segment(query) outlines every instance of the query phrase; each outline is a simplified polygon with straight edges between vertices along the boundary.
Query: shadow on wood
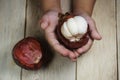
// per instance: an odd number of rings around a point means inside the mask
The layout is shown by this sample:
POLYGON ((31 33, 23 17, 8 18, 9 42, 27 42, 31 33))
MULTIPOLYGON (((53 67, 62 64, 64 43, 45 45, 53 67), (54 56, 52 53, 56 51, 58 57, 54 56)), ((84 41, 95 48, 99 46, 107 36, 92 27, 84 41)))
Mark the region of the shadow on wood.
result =
POLYGON ((43 63, 42 67, 45 68, 47 68, 52 61, 54 57, 54 53, 50 46, 44 37, 37 37, 37 38, 40 42, 43 49, 43 58, 42 59, 43 63))

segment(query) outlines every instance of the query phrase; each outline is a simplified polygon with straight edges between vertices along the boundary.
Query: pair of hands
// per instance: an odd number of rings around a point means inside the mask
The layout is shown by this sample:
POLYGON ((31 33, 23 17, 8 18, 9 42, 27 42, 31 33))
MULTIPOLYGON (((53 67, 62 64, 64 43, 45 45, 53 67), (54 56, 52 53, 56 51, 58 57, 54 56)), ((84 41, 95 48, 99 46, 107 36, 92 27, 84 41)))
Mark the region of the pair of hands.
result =
POLYGON ((45 31, 45 36, 48 42, 54 49, 56 51, 62 55, 66 57, 69 57, 72 61, 76 61, 77 57, 83 53, 87 52, 91 47, 93 43, 94 38, 96 40, 100 40, 101 38, 101 37, 97 30, 95 23, 95 21, 87 14, 86 13, 80 14, 79 15, 85 18, 88 23, 89 27, 91 33, 90 34, 91 37, 86 45, 76 50, 72 51, 66 48, 61 44, 59 42, 56 38, 55 30, 57 23, 58 25, 58 18, 59 20, 58 15, 59 12, 55 11, 49 11, 43 15, 40 21, 41 28, 45 31))

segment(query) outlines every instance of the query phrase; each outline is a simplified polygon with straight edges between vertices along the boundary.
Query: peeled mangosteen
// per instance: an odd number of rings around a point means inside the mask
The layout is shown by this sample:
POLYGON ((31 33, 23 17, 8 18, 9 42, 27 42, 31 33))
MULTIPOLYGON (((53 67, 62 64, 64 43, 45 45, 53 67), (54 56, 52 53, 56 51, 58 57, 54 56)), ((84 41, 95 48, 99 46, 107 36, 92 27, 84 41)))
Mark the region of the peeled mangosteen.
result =
POLYGON ((61 12, 59 15, 59 19, 58 24, 56 28, 56 36, 59 42, 65 46, 67 48, 71 50, 77 49, 80 48, 86 44, 87 44, 88 40, 89 40, 88 33, 89 29, 88 31, 88 25, 86 20, 81 16, 76 16, 70 13, 62 14, 61 12))

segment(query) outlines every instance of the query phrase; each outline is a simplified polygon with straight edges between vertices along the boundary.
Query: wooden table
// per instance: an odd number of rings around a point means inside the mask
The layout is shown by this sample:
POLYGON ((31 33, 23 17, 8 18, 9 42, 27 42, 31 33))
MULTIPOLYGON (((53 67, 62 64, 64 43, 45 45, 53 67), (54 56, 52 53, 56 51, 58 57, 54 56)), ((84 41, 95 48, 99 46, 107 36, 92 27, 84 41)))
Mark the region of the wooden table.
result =
MULTIPOLYGON (((29 71, 22 69, 15 64, 12 58, 12 49, 15 44, 15 43, 24 38, 24 36, 33 36, 42 37, 41 32, 43 31, 39 29, 38 22, 38 21, 42 13, 39 8, 38 6, 38 2, 35 0, 0 0, 0 80, 120 80, 119 78, 120 64, 119 65, 120 57, 120 35, 119 37, 120 31, 120 0, 97 0, 94 10, 93 17, 96 21, 97 27, 103 38, 101 41, 95 41, 94 44, 90 50, 90 51, 85 54, 81 56, 77 59, 77 62, 71 62, 69 59, 65 58, 54 52, 55 57, 53 59, 49 66, 48 66, 37 71, 29 71)), ((61 0, 62 6, 62 8, 64 12, 69 11, 70 5, 70 0, 61 0)))

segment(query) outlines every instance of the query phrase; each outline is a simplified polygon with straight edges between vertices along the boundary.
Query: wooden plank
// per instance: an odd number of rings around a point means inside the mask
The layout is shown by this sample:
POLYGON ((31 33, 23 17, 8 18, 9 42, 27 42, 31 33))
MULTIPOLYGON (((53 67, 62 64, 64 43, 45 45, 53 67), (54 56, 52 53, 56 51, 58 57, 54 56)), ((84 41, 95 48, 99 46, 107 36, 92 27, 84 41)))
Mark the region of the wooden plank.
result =
POLYGON ((117 4, 116 9, 117 7, 117 16, 116 14, 117 22, 117 44, 118 48, 117 46, 118 54, 118 74, 119 72, 118 79, 120 80, 120 34, 119 36, 120 32, 120 7, 119 3, 120 5, 120 0, 117 0, 116 6, 117 4))
POLYGON ((83 55, 78 59, 77 66, 77 80, 117 80, 117 67, 116 50, 116 31, 115 8, 115 0, 95 0, 97 1, 96 3, 94 12, 93 17, 95 19, 98 29, 102 35, 103 39, 100 41, 95 41, 93 47, 92 45, 92 49, 87 53, 83 55))
POLYGON ((25 13, 25 9, 26 1, 24 0, 0 0, 0 40, 1 38, 0 43, 0 80, 20 80, 20 78, 21 68, 17 66, 14 62, 12 58, 12 49, 16 42, 17 42, 24 37, 24 27, 25 13))
MULTIPOLYGON (((22 76, 22 80, 75 80, 75 63, 71 62, 70 60, 59 55, 58 53, 54 52, 54 57, 51 63, 45 68, 41 68, 40 70, 36 71, 31 71, 23 70, 22 73, 23 71, 22 76)), ((43 31, 38 29, 40 29, 38 25, 37 24, 39 19, 39 15, 40 17, 42 12, 40 10, 39 12, 39 7, 35 5, 37 5, 37 2, 34 0, 30 0, 28 1, 27 16, 27 31, 26 36, 36 36, 40 38, 43 38, 42 32, 43 31)), ((64 12, 68 10, 66 9, 69 9, 69 0, 64 0, 64 1, 62 0, 62 10, 63 8, 64 12)), ((48 56, 50 54, 49 50, 48 52, 48 56)), ((47 49, 48 51, 48 48, 47 49)))

